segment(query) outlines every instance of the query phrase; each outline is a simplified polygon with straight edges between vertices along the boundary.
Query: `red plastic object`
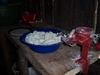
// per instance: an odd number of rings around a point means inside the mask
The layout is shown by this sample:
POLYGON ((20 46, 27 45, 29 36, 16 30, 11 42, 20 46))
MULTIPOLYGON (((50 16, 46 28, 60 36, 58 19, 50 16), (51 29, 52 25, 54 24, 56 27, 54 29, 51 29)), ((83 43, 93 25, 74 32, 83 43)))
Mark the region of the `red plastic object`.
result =
POLYGON ((22 16, 23 20, 27 23, 34 21, 36 17, 36 14, 32 13, 26 13, 22 14, 22 16))
POLYGON ((96 44, 96 49, 99 50, 100 50, 100 42, 96 44))
POLYGON ((76 63, 77 63, 83 66, 83 73, 86 74, 88 73, 88 68, 89 64, 88 57, 88 51, 91 46, 93 43, 93 41, 91 37, 90 39, 90 35, 94 33, 93 29, 88 27, 78 27, 78 29, 77 27, 75 31, 72 36, 72 37, 67 38, 67 40, 71 41, 72 44, 77 44, 82 45, 82 49, 81 58, 76 61, 76 63))

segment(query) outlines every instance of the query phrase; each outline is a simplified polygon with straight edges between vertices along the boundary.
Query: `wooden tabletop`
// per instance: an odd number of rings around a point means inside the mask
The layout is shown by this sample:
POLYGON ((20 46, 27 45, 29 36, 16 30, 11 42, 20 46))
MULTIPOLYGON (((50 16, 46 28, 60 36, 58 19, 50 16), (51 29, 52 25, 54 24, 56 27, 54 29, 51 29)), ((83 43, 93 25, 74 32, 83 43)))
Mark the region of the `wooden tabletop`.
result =
MULTIPOLYGON (((10 36, 12 35, 9 35, 6 31, 6 34, 5 34, 9 39, 22 53, 27 60, 39 71, 44 75, 74 75, 82 70, 82 66, 74 62, 76 61, 76 60, 80 58, 80 47, 78 46, 70 47, 67 45, 61 44, 60 48, 54 52, 45 54, 37 53, 31 50, 28 46, 24 44, 20 41, 20 37, 10 36)), ((90 63, 91 64, 97 60, 99 56, 100 52, 100 51, 93 50, 89 50, 89 54, 88 56, 90 63)), ((93 47, 92 49, 94 49, 93 47)))

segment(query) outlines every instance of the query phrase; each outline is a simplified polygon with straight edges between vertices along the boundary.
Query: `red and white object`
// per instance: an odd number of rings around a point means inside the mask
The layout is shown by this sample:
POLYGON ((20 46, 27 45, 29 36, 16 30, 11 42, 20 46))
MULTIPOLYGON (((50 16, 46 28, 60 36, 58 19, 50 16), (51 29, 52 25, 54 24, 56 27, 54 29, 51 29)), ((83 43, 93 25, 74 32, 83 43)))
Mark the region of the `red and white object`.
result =
POLYGON ((96 45, 96 48, 100 50, 100 43, 96 44, 97 43, 99 35, 98 37, 98 34, 94 34, 94 32, 93 28, 87 27, 79 27, 77 28, 72 30, 69 34, 65 35, 63 33, 62 40, 63 41, 67 44, 71 46, 76 46, 74 45, 78 44, 82 46, 82 50, 80 51, 82 51, 80 59, 76 60, 76 64, 77 63, 83 66, 83 71, 81 71, 85 74, 89 73, 88 72, 89 61, 88 58, 88 51, 91 46, 95 43, 96 45))

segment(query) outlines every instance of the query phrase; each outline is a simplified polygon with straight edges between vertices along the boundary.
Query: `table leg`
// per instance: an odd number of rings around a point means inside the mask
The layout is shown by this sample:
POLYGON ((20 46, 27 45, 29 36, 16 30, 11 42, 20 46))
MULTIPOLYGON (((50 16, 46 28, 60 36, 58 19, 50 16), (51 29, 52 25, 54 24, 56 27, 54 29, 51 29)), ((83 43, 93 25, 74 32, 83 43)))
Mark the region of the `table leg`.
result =
POLYGON ((28 62, 24 57, 22 53, 21 54, 20 50, 18 50, 18 58, 19 56, 18 61, 18 65, 19 71, 19 75, 29 75, 28 68, 28 62))

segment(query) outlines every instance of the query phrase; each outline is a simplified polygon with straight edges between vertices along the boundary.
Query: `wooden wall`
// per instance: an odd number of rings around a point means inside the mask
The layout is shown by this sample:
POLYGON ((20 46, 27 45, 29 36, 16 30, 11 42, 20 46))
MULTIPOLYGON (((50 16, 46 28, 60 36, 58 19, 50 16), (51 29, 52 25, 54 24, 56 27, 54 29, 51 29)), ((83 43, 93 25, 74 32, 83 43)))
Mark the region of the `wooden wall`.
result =
POLYGON ((95 11, 96 1, 98 0, 43 0, 44 2, 44 16, 45 14, 44 19, 43 21, 47 22, 47 23, 55 26, 58 27, 68 30, 70 30, 79 26, 86 26, 94 28, 94 17, 95 11))
POLYGON ((75 28, 79 26, 86 26, 93 27, 93 20, 94 6, 94 0, 59 0, 55 0, 55 4, 56 2, 57 1, 57 6, 55 10, 55 12, 57 12, 57 15, 55 17, 55 24, 54 22, 55 26, 58 26, 65 29, 69 30, 73 28, 75 28), (57 11, 56 10, 57 8, 57 11), (57 18, 59 19, 56 19, 57 18))
MULTIPOLYGON (((79 26, 86 26, 94 28, 94 20, 95 6, 95 2, 98 1, 99 4, 100 1, 98 0, 9 0, 10 3, 14 3, 18 2, 22 3, 21 6, 21 13, 28 11, 31 12, 36 13, 37 17, 36 18, 37 21, 42 21, 54 26, 62 28, 68 30, 70 30, 79 26)), ((99 7, 98 14, 98 22, 96 30, 97 29, 97 32, 99 32, 99 29, 98 28, 100 28, 99 23, 99 15, 100 17, 99 12, 100 8, 99 7)))

